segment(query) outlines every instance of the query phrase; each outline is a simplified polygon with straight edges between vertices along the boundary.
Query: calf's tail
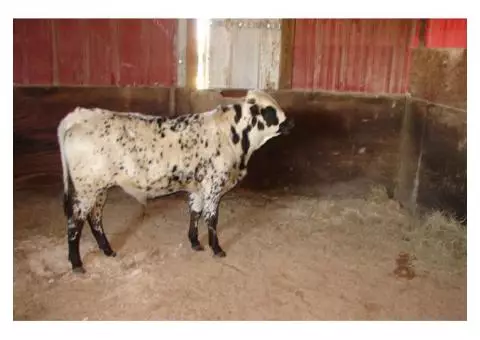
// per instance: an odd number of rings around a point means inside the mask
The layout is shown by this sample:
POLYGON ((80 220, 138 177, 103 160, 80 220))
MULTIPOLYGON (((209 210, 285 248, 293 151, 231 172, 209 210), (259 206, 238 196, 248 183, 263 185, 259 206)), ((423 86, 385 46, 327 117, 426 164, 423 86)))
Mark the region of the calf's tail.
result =
POLYGON ((63 207, 65 216, 70 217, 73 215, 73 206, 74 186, 72 181, 68 164, 65 152, 64 143, 66 131, 68 130, 67 119, 63 119, 60 123, 57 130, 57 134, 61 160, 63 180, 64 192, 63 207))

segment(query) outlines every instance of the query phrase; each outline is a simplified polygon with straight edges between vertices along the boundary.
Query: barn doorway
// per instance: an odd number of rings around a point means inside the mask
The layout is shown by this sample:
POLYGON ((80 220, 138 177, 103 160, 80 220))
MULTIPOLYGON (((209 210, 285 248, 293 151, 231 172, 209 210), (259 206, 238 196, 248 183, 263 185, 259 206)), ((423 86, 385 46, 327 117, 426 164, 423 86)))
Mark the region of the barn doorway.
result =
POLYGON ((196 88, 201 90, 209 88, 209 56, 211 23, 211 19, 196 19, 196 26, 197 54, 197 71, 196 88))
POLYGON ((196 89, 245 88, 278 89, 280 52, 281 26, 281 20, 277 19, 196 19, 197 68, 196 89))

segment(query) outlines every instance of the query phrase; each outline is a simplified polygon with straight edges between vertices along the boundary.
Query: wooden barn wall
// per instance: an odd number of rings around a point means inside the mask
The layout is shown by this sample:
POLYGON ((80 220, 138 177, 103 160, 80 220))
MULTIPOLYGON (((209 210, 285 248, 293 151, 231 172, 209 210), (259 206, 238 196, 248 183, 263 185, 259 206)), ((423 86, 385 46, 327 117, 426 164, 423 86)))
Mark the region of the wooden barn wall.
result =
POLYGON ((208 75, 210 88, 249 88, 278 89, 281 31, 280 20, 276 19, 216 19, 211 21, 210 40, 208 58, 208 75))
POLYGON ((357 92, 394 94, 405 93, 408 85, 408 78, 411 42, 415 31, 416 20, 388 19, 296 19, 295 24, 293 55, 293 75, 292 88, 298 89, 357 92))
POLYGON ((429 19, 427 22, 425 42, 427 47, 432 48, 467 48, 467 19, 429 19))
POLYGON ((177 20, 173 19, 15 19, 13 23, 14 39, 14 85, 44 85, 67 86, 90 85, 94 86, 155 85, 171 86, 176 83, 177 70, 176 59, 176 41, 177 20))

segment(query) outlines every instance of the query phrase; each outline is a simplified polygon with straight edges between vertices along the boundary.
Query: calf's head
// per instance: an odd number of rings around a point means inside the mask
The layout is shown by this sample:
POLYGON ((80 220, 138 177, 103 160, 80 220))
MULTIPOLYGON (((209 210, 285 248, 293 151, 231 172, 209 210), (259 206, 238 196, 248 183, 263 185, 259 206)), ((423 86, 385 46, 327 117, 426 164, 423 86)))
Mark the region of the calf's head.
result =
POLYGON ((259 148, 270 139, 277 136, 289 134, 294 125, 293 119, 287 117, 285 113, 276 101, 270 95, 265 92, 251 89, 243 99, 241 104, 237 104, 235 108, 235 115, 234 119, 235 125, 235 129, 241 135, 241 139, 245 144, 248 139, 249 148, 251 152, 259 148))

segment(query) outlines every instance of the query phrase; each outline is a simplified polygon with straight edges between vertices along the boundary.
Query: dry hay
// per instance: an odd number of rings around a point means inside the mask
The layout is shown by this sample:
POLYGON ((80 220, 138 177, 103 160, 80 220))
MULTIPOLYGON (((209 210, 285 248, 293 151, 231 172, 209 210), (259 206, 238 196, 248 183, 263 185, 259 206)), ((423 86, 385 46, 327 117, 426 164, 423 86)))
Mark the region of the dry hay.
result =
POLYGON ((458 268, 463 270, 462 265, 464 265, 467 254, 467 236, 466 227, 461 224, 452 217, 440 211, 434 211, 419 219, 413 219, 410 225, 404 232, 405 236, 404 238, 408 243, 413 252, 423 261, 428 262, 429 265, 439 269, 444 267, 451 268, 458 268))
POLYGON ((356 240, 361 239, 364 250, 368 250, 371 245, 373 252, 375 247, 374 242, 388 242, 390 235, 392 241, 398 242, 404 253, 409 254, 411 259, 415 260, 417 269, 430 270, 444 270, 452 273, 465 270, 467 238, 466 227, 449 215, 441 211, 434 211, 421 215, 411 215, 396 201, 389 198, 385 187, 374 184, 363 199, 330 200, 326 199, 319 200, 316 208, 312 210, 312 217, 317 223, 311 226, 311 233, 322 231, 332 228, 339 232, 354 236, 356 240))

